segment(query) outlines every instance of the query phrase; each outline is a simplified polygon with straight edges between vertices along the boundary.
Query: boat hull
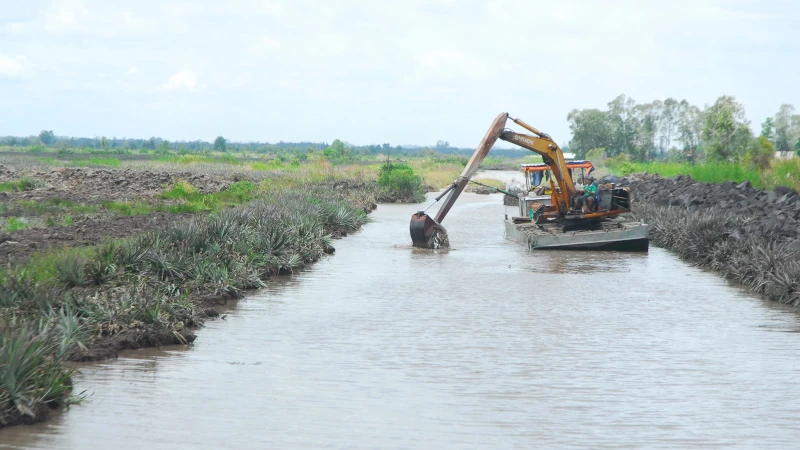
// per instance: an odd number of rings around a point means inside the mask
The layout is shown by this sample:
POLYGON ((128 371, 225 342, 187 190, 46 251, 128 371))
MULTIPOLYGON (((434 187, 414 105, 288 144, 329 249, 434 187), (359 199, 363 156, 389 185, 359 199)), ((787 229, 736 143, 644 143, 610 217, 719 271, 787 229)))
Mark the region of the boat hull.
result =
POLYGON ((506 237, 524 244, 531 250, 587 250, 610 251, 647 252, 649 248, 649 234, 648 225, 637 222, 616 222, 614 227, 610 227, 600 230, 590 230, 559 232, 546 231, 541 227, 530 223, 516 224, 509 220, 505 220, 506 237))

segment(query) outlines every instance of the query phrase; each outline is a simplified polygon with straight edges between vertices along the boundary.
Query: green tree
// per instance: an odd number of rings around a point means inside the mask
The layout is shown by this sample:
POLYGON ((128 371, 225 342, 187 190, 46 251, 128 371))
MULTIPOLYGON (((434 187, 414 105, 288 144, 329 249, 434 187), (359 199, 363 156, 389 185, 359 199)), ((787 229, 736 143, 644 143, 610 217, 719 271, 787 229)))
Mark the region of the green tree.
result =
POLYGON ((101 147, 102 149, 107 151, 109 147, 109 143, 107 138, 104 136, 102 136, 101 139, 101 147))
POLYGON ((794 149, 797 155, 800 156, 800 138, 798 138, 794 146, 794 149))
POLYGON ((769 168, 774 157, 775 151, 774 145, 764 136, 760 136, 750 141, 745 159, 750 166, 759 170, 764 170, 769 168))
POLYGON ((158 145, 157 152, 157 153, 164 154, 170 153, 169 152, 169 141, 165 140, 164 140, 158 145))
POLYGON ((611 146, 605 146, 610 157, 621 153, 632 154, 638 153, 633 150, 635 143, 638 126, 635 108, 636 105, 634 100, 622 94, 608 103, 608 122, 610 126, 611 138, 611 146))
POLYGON ((716 100, 714 104, 708 107, 704 113, 704 124, 702 136, 707 148, 709 158, 721 161, 734 161, 744 154, 751 139, 751 131, 745 117, 744 107, 731 96, 722 96, 716 100))
POLYGON ((686 100, 682 100, 679 105, 678 114, 678 140, 683 146, 684 153, 686 158, 691 164, 695 163, 698 157, 698 149, 703 126, 703 120, 702 113, 698 107, 690 104, 686 100))
POLYGON ((352 150, 346 148, 343 142, 339 139, 335 139, 330 146, 323 151, 323 155, 327 158, 331 160, 340 160, 345 159, 351 156, 352 150))
POLYGON ((214 150, 216 151, 220 151, 224 152, 227 151, 227 141, 223 136, 219 136, 215 139, 214 144, 214 150))
POLYGON ((632 129, 632 144, 629 149, 630 155, 636 161, 646 161, 651 160, 655 157, 657 152, 663 154, 658 137, 660 129, 660 111, 662 104, 659 100, 649 104, 636 105, 634 108, 635 119, 629 122, 632 129))
POLYGON ((56 139, 52 130, 42 130, 39 135, 39 139, 44 145, 48 146, 53 145, 56 141, 56 139))
MULTIPOLYGON (((578 110, 574 109, 568 114, 567 118, 572 134, 572 138, 569 143, 570 150, 575 153, 577 158, 585 158, 588 151, 595 148, 606 147, 611 144, 611 131, 607 120, 608 116, 605 112, 595 109, 578 110)), ((617 153, 609 155, 612 156, 617 153)))
POLYGON ((667 98, 662 105, 659 117, 659 128, 660 138, 659 145, 662 156, 670 149, 676 136, 679 123, 680 103, 673 98, 667 98))
POLYGON ((771 141, 774 136, 774 123, 772 117, 767 117, 760 127, 762 127, 760 136, 764 137, 771 141))
POLYGON ((792 149, 792 144, 793 140, 790 131, 793 119, 793 113, 795 109, 791 104, 782 104, 775 116, 774 120, 775 136, 774 140, 776 152, 790 152, 792 149))

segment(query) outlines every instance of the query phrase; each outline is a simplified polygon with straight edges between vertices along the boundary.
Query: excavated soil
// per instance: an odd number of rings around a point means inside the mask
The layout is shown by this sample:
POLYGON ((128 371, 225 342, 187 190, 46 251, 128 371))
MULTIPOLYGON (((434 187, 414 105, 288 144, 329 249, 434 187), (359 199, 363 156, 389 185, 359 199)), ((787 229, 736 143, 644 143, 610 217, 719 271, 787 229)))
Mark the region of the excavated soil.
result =
MULTIPOLYGON (((8 214, 13 215, 13 203, 20 200, 46 201, 52 199, 61 199, 83 204, 93 204, 108 200, 123 201, 152 199, 162 193, 166 187, 178 181, 186 181, 202 193, 212 193, 224 190, 234 182, 247 178, 239 174, 222 177, 188 172, 177 172, 124 169, 59 168, 48 170, 20 170, 0 164, 0 182, 28 179, 35 183, 35 188, 29 190, 0 193, 0 206, 7 206, 8 214)), ((96 245, 106 240, 124 238, 167 226, 177 221, 186 220, 192 214, 173 214, 162 211, 150 214, 129 216, 117 216, 99 215, 74 218, 73 225, 23 229, 12 232, 0 231, 0 264, 24 262, 32 254, 60 248, 96 245)))
POLYGON ((730 181, 719 184, 697 182, 688 176, 678 176, 674 178, 665 178, 651 174, 635 174, 622 179, 622 184, 630 186, 634 201, 634 209, 636 202, 646 202, 662 207, 675 207, 693 211, 700 211, 714 208, 718 208, 748 217, 752 222, 751 228, 760 234, 772 237, 800 249, 800 195, 791 188, 780 186, 771 191, 756 189, 748 181, 737 183, 730 181))
POLYGON ((176 222, 188 219, 193 214, 174 214, 163 212, 152 213, 152 214, 129 216, 119 216, 96 219, 85 219, 78 221, 72 226, 66 226, 24 229, 12 232, 0 232, 0 264, 24 262, 31 254, 67 247, 76 247, 96 245, 106 240, 130 237, 145 232, 165 227, 176 222))
POLYGON ((162 193, 167 186, 180 180, 190 183, 200 192, 209 193, 222 191, 234 182, 246 178, 240 174, 232 174, 228 177, 214 176, 189 172, 177 172, 138 170, 128 168, 120 169, 60 168, 43 171, 24 171, 0 164, 0 182, 14 181, 26 178, 39 182, 42 186, 30 191, 1 193, 2 199, 23 199, 44 200, 52 198, 59 198, 75 202, 90 203, 106 200, 125 200, 150 198, 162 193))

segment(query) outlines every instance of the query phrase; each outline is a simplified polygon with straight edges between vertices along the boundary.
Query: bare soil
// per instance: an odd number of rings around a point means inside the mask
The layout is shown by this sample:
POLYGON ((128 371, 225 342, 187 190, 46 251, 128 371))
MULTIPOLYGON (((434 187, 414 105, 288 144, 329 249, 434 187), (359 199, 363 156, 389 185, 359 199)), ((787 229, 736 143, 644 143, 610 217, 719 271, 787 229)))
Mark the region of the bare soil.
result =
POLYGON ((27 178, 41 182, 43 186, 29 191, 2 193, 0 201, 8 199, 20 199, 43 200, 54 198, 69 200, 78 203, 94 203, 106 200, 121 200, 144 199, 154 197, 163 192, 166 187, 180 180, 190 183, 201 192, 210 193, 222 191, 234 182, 245 178, 239 174, 232 174, 228 177, 224 177, 188 172, 177 172, 138 170, 128 168, 116 169, 58 168, 42 171, 38 170, 30 171, 18 170, 9 166, 0 165, 0 182, 12 181, 27 178))
MULTIPOLYGON (((51 199, 69 200, 75 203, 92 204, 106 201, 148 200, 159 195, 170 185, 180 180, 190 183, 201 192, 212 193, 224 190, 234 182, 246 178, 236 173, 226 177, 184 172, 152 171, 129 169, 56 168, 48 170, 19 170, 13 167, 0 165, 0 182, 15 181, 25 178, 39 183, 38 187, 23 192, 0 192, 0 205, 10 206, 14 201, 21 200, 45 201, 51 199)), ((67 247, 76 247, 96 245, 106 240, 124 238, 167 226, 178 221, 187 220, 193 214, 171 214, 164 211, 149 214, 130 216, 93 215, 75 218, 72 226, 61 226, 23 229, 12 232, 0 231, 0 264, 25 262, 31 254, 67 247)))
POLYGON ((147 231, 163 228, 173 223, 191 218, 192 214, 174 214, 163 212, 157 212, 152 214, 129 216, 118 216, 93 219, 76 220, 73 226, 64 226, 24 229, 12 232, 0 231, 0 264, 24 262, 33 254, 68 247, 76 247, 97 245, 107 240, 130 237, 147 231))

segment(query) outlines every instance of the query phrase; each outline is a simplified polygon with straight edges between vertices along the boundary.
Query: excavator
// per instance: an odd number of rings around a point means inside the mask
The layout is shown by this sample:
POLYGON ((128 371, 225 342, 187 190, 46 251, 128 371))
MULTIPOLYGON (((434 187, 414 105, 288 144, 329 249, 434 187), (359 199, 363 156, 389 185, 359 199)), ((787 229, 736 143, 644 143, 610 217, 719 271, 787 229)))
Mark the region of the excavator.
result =
POLYGON ((414 247, 429 248, 446 247, 449 243, 446 231, 442 226, 442 222, 498 138, 539 154, 554 176, 550 177, 551 205, 538 205, 535 214, 531 214, 530 221, 540 224, 557 224, 564 230, 590 229, 606 218, 625 213, 630 211, 630 194, 627 187, 614 187, 604 201, 595 202, 595 207, 585 212, 572 208, 572 200, 579 194, 572 179, 562 150, 550 136, 519 119, 510 117, 508 113, 501 113, 494 120, 474 153, 458 178, 450 185, 424 209, 413 214, 410 223, 410 233, 414 247), (532 134, 524 134, 505 128, 509 119, 532 134), (439 201, 447 196, 435 216, 431 218, 425 211, 439 201))

